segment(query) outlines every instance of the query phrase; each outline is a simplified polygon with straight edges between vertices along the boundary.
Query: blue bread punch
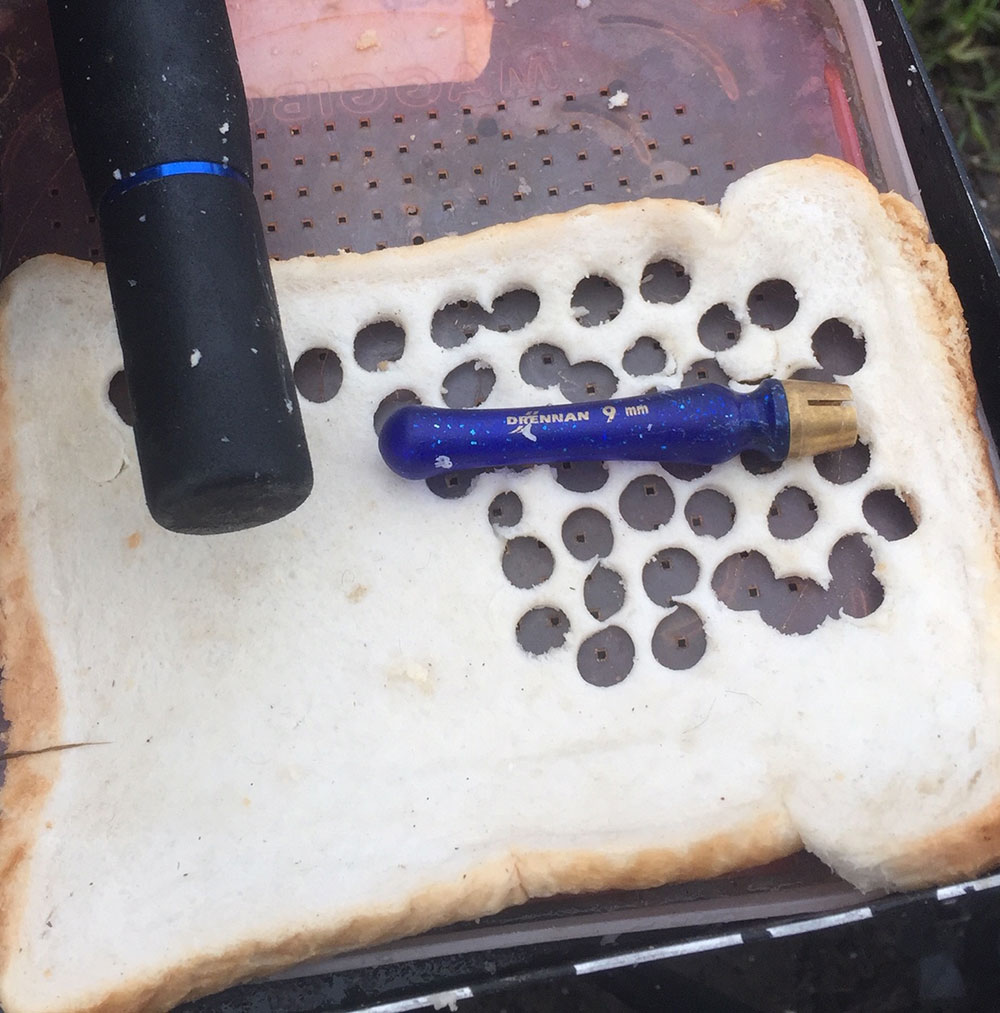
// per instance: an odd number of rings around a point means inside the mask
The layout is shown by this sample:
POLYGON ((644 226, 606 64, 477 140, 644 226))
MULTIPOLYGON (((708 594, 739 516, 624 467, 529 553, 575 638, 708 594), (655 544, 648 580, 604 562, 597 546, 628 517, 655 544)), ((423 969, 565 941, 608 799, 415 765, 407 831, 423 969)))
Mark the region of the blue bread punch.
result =
POLYGON ((402 405, 388 418, 379 435, 379 449, 388 467, 406 479, 424 479, 452 471, 584 460, 632 460, 714 465, 746 451, 756 451, 775 461, 851 447, 857 440, 857 416, 850 389, 840 383, 768 380, 749 393, 739 393, 712 383, 636 397, 560 405, 489 409, 442 409, 419 405, 402 405))

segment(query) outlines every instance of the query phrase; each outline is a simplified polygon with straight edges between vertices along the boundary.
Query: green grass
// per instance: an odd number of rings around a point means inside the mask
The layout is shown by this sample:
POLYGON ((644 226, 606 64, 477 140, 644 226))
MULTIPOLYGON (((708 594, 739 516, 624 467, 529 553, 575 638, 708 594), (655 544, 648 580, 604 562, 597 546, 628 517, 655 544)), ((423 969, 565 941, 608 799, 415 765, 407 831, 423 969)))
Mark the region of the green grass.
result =
POLYGON ((1000 0, 901 0, 919 48, 944 105, 964 157, 974 168, 1000 174, 1000 4, 1000 0))

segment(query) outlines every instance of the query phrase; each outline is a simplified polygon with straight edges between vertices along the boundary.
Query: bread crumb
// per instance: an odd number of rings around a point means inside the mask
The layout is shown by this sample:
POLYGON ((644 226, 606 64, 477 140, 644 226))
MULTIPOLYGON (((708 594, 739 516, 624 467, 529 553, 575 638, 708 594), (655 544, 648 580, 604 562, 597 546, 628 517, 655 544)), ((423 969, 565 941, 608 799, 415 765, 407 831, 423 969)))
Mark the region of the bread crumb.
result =
POLYGON ((439 25, 432 29, 428 36, 432 39, 436 39, 447 33, 448 29, 445 27, 439 25))
POLYGON ((592 0, 576 0, 576 7, 582 10, 584 10, 590 7, 592 0))
POLYGON ((230 124, 227 120, 220 125, 219 130, 220 134, 225 135, 229 132, 230 128, 230 124))
POLYGON ((376 31, 373 29, 366 29, 357 39, 355 45, 355 49, 360 52, 380 47, 376 31))
POLYGON ((623 108, 627 106, 629 98, 628 93, 620 89, 608 98, 608 109, 623 108))
POLYGON ((357 583, 347 595, 348 601, 355 603, 359 602, 368 594, 369 590, 367 586, 357 583))
POLYGON ((434 1010, 440 1011, 446 1009, 452 1013, 456 1013, 458 1006, 458 995, 454 992, 444 992, 428 997, 432 1003, 434 1010))
POLYGON ((128 548, 134 550, 140 545, 142 539, 141 532, 136 531, 127 536, 126 543, 128 548))
POLYGON ((426 691, 430 692, 433 688, 431 680, 431 667, 427 664, 415 661, 406 661, 391 666, 386 673, 389 679, 395 682, 410 683, 415 685, 426 691))
POLYGON ((202 358, 202 354, 198 348, 192 350, 190 357, 190 365, 192 368, 196 367, 202 358))

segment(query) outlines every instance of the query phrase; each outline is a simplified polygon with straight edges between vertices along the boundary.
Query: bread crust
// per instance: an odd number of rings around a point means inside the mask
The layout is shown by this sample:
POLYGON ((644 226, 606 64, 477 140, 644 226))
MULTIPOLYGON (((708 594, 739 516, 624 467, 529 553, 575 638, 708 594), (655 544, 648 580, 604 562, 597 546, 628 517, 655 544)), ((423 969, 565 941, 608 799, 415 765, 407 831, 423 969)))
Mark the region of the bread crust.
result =
MULTIPOLYGON (((979 474, 985 477, 976 490, 985 517, 1000 517, 1000 498, 993 472, 987 439, 977 422, 978 392, 972 369, 968 333, 959 298, 949 278, 947 261, 941 248, 928 241, 926 222, 918 210, 900 195, 892 193, 879 196, 883 209, 898 229, 902 251, 927 294, 927 304, 919 309, 927 321, 928 332, 939 336, 949 365, 962 392, 963 410, 959 416, 969 439, 980 455, 979 474)), ((994 866, 1000 858, 1000 797, 970 816, 944 830, 907 844, 906 853, 883 865, 887 878, 899 885, 912 888, 972 877, 994 866)), ((1000 529, 994 524, 987 535, 992 547, 994 568, 1000 569, 1000 529)))
POLYGON ((172 1008, 178 1003, 290 968, 314 957, 359 948, 422 932, 434 927, 489 915, 531 899, 557 894, 650 888, 672 882, 705 879, 774 861, 800 850, 801 842, 784 821, 772 817, 757 820, 739 832, 718 834, 689 849, 649 849, 629 854, 601 854, 590 852, 540 852, 514 856, 479 867, 458 882, 439 883, 407 898, 390 911, 357 913, 324 930, 304 930, 280 940, 251 941, 210 957, 174 966, 168 974, 152 980, 130 982, 126 987, 73 1008, 74 1013, 154 1013, 172 1008))
MULTIPOLYGON (((27 555, 19 530, 20 503, 16 477, 17 471, 12 433, 15 423, 7 382, 6 345, 0 340, 0 618, 0 711, 10 726, 0 738, 0 758, 12 754, 26 754, 0 760, 0 893, 0 976, 6 967, 14 947, 24 903, 32 843, 39 834, 43 804, 58 774, 59 753, 29 754, 58 744, 61 706, 55 670, 31 587, 27 555)), ((0 335, 5 334, 6 296, 0 302, 0 335)))

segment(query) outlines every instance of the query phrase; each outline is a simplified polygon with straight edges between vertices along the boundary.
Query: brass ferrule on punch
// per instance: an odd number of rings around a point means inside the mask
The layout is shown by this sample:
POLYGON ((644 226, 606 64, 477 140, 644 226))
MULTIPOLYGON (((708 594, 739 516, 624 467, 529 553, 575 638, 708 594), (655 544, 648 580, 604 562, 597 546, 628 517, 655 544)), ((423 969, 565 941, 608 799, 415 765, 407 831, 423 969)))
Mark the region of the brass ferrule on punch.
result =
POLYGON ((853 446, 858 437, 857 415, 851 389, 845 384, 808 381, 787 380, 782 382, 787 401, 790 433, 788 457, 812 456, 853 446))

